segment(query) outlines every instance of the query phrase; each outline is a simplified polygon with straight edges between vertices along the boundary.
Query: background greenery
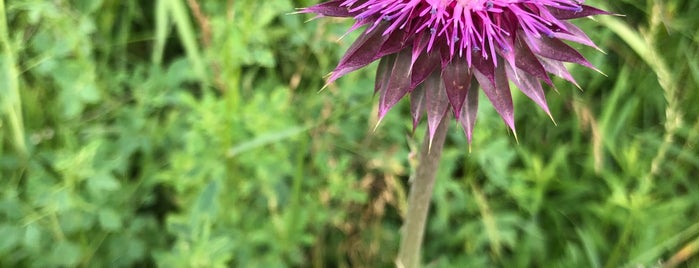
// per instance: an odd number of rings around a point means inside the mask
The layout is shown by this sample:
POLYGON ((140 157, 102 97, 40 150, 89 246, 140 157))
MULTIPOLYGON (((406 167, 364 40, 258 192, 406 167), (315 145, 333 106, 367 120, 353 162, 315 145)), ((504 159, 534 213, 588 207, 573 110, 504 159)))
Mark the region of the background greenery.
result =
MULTIPOLYGON (((137 266, 190 267, 390 267, 397 250, 409 176, 424 125, 413 135, 407 100, 392 110, 376 130, 376 100, 372 95, 374 65, 351 74, 319 93, 323 75, 331 71, 356 34, 340 39, 352 21, 323 19, 305 23, 311 15, 291 15, 295 8, 315 4, 318 0, 232 1, 160 0, 153 1, 83 0, 11 0, 0 8, 0 267, 137 266)), ((547 97, 557 125, 522 94, 514 94, 519 138, 517 143, 489 104, 482 105, 470 152, 463 133, 455 124, 451 127, 438 180, 426 236, 423 260, 433 267, 610 267, 699 266, 699 189, 697 185, 699 173, 699 60, 699 2, 688 0, 654 0, 591 1, 587 3, 627 16, 577 20, 606 53, 580 48, 606 76, 576 65, 571 68, 583 91, 557 78, 547 97)))

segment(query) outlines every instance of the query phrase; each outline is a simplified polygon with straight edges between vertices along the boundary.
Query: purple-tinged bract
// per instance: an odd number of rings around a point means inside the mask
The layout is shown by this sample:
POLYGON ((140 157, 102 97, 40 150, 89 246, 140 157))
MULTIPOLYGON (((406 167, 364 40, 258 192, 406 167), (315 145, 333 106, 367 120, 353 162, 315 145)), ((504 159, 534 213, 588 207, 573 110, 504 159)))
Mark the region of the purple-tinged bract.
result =
POLYGON ((506 124, 514 131, 514 109, 509 86, 510 80, 527 96, 550 115, 541 82, 552 85, 549 74, 561 77, 577 85, 563 63, 567 61, 595 69, 582 55, 562 40, 570 41, 597 48, 586 34, 567 20, 589 16, 610 13, 583 4, 582 0, 334 0, 301 9, 300 13, 313 13, 320 17, 353 17, 355 22, 350 31, 364 27, 363 33, 350 47, 328 79, 328 84, 348 73, 379 60, 374 91, 380 93, 379 119, 403 97, 409 94, 414 127, 418 124, 423 113, 427 114, 428 129, 431 137, 449 109, 461 124, 470 143, 475 122, 480 87, 506 124))

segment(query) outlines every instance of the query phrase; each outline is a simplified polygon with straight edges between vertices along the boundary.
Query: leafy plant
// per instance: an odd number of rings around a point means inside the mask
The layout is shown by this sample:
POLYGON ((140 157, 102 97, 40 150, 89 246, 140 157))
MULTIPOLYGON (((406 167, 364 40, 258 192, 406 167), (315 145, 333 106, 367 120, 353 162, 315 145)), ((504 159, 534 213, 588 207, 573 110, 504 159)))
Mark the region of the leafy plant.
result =
MULTIPOLYGON (((330 20, 304 23, 309 17, 286 14, 318 1, 62 1, 16 0, 1 4, 0 40, 0 267, 92 266, 291 266, 306 267, 393 266, 405 204, 407 181, 424 125, 412 133, 408 103, 400 102, 376 129, 376 107, 370 95, 376 66, 352 73, 319 93, 325 75, 348 46, 350 37, 340 39, 350 21, 330 20)), ((699 54, 695 0, 588 2, 626 16, 583 21, 582 26, 607 54, 580 49, 607 77, 571 65, 571 71, 584 91, 557 79, 548 100, 555 125, 522 94, 513 93, 519 142, 515 141, 490 105, 481 105, 470 151, 462 132, 449 133, 437 182, 422 260, 434 267, 471 266, 515 266, 610 267, 668 265, 697 266, 696 241, 699 236, 696 176, 699 172, 698 130, 699 68, 695 60, 699 54)))

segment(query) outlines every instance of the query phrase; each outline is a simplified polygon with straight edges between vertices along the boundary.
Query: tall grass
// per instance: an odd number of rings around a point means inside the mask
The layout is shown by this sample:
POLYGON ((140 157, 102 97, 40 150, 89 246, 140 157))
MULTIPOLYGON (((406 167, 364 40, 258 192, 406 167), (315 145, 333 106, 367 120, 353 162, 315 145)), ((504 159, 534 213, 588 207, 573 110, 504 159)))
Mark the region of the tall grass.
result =
MULTIPOLYGON (((318 1, 182 1, 63 1, 19 0, 0 2, 0 248, 0 267, 92 266, 237 267, 364 267, 390 267, 397 251, 409 177, 424 126, 413 133, 406 102, 390 112, 375 131, 377 102, 372 96, 374 66, 346 76, 320 93, 324 75, 332 69, 354 36, 341 37, 350 21, 322 20, 305 23, 310 17, 288 13, 318 1)), ((697 1, 592 0, 588 3, 623 15, 577 20, 606 53, 580 48, 606 76, 577 66, 571 68, 583 91, 557 79, 548 100, 556 125, 520 93, 514 93, 519 142, 515 141, 490 105, 482 105, 470 152, 462 131, 453 125, 447 138, 426 233, 423 261, 434 267, 605 267, 698 266, 699 172, 699 105, 699 25, 697 1)))

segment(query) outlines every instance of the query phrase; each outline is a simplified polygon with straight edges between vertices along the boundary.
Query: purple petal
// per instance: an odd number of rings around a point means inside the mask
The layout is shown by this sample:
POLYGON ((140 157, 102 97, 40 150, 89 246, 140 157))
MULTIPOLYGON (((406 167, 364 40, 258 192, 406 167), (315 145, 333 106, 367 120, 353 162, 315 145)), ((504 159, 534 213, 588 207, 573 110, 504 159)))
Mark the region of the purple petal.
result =
POLYGON ((323 16, 332 17, 353 17, 354 15, 349 10, 349 8, 340 5, 345 1, 343 0, 332 0, 312 6, 299 10, 299 13, 314 13, 318 15, 315 17, 325 17, 323 16))
POLYGON ((413 90, 410 94, 411 112, 412 117, 413 121, 413 133, 418 125, 422 114, 425 110, 426 103, 425 102, 425 92, 424 85, 420 85, 413 90))
POLYGON ((505 61, 509 65, 513 68, 515 68, 517 60, 516 58, 518 53, 517 48, 518 39, 520 39, 517 34, 524 34, 524 32, 518 32, 517 29, 518 24, 516 18, 513 13, 508 16, 506 15, 502 15, 503 22, 502 29, 509 33, 509 34, 502 36, 499 43, 497 52, 505 61))
POLYGON ((445 68, 448 63, 452 60, 452 55, 450 51, 448 46, 443 44, 443 42, 441 42, 436 45, 439 47, 439 50, 441 58, 441 62, 442 68, 445 68))
POLYGON ((562 9, 554 8, 549 6, 549 10, 553 16, 557 18, 557 19, 566 20, 584 17, 598 15, 610 15, 611 13, 606 11, 589 6, 585 5, 581 5, 581 9, 576 11, 574 10, 562 9))
MULTIPOLYGON (((381 34, 380 31, 370 31, 367 28, 350 47, 344 55, 336 68, 332 73, 327 82, 328 84, 333 82, 341 76, 365 66, 379 58, 376 56, 388 37, 381 34)), ((379 28, 385 28, 385 25, 380 25, 379 28)))
POLYGON ((414 87, 424 81, 430 73, 438 67, 440 57, 439 52, 434 50, 428 52, 427 48, 429 41, 429 37, 424 33, 413 39, 412 56, 413 73, 411 77, 411 86, 414 87))
POLYGON ((470 69, 466 60, 462 57, 455 57, 442 71, 442 77, 446 91, 447 96, 452 107, 456 120, 460 117, 463 104, 470 86, 471 78, 470 69))
POLYGON ((358 18, 354 19, 356 20, 354 24, 350 27, 345 35, 348 33, 353 32, 361 27, 366 25, 370 25, 365 31, 366 33, 371 32, 379 26, 388 26, 381 23, 377 24, 373 24, 376 22, 377 18, 376 16, 369 16, 371 17, 362 18, 358 18))
POLYGON ((418 58, 421 55, 426 51, 427 46, 429 42, 429 38, 428 35, 424 34, 420 34, 419 37, 418 37, 413 40, 412 57, 413 65, 415 64, 414 63, 418 58))
POLYGON ((493 63, 493 62, 480 56, 473 57, 475 66, 474 75, 478 82, 495 109, 507 125, 515 132, 514 117, 514 109, 511 94, 509 87, 509 82, 506 76, 503 64, 498 64, 496 68, 493 63))
POLYGON ((515 71, 508 66, 506 66, 506 72, 509 79, 514 82, 517 87, 527 96, 539 106, 551 117, 550 111, 546 101, 545 94, 539 80, 534 77, 526 75, 515 76, 515 71))
POLYGON ((386 84, 386 89, 379 89, 380 94, 379 107, 379 120, 383 118, 388 111, 410 90, 410 50, 404 50, 396 55, 394 63, 392 64, 391 73, 386 84))
POLYGON ((578 51, 559 40, 554 38, 550 38, 542 36, 541 38, 537 38, 531 37, 527 38, 528 44, 534 51, 538 55, 551 59, 560 61, 576 63, 592 69, 597 70, 591 63, 584 58, 578 51))
POLYGON ((566 21, 562 21, 566 28, 565 31, 559 32, 554 32, 554 37, 561 39, 567 40, 585 45, 600 50, 596 45, 582 30, 571 23, 566 21))
POLYGON ((381 57, 385 55, 396 53, 405 48, 410 44, 409 40, 412 36, 412 34, 408 32, 400 30, 398 30, 390 33, 388 37, 386 42, 384 43, 376 56, 381 57))
POLYGON ((421 83, 425 81, 430 74, 436 70, 440 63, 440 53, 436 51, 422 53, 417 59, 413 66, 411 78, 411 87, 415 88, 414 87, 421 83))
POLYGON ((375 84, 374 95, 382 89, 386 89, 387 87, 394 61, 395 61, 395 55, 389 55, 382 58, 381 59, 377 68, 375 80, 375 84))
POLYGON ((424 83, 428 129, 430 139, 430 143, 434 136, 436 130, 449 108, 449 104, 443 81, 440 77, 439 72, 433 72, 424 83))
POLYGON ((462 126, 467 137, 469 144, 471 143, 472 139, 472 135, 475 124, 477 118, 478 102, 478 84, 476 81, 472 81, 470 87, 467 91, 466 100, 461 110, 461 113, 458 119, 462 126))
POLYGON ((543 65, 547 72, 564 79, 572 83, 577 87, 580 88, 580 87, 562 62, 545 58, 541 57, 543 58, 539 58, 540 63, 543 65))
MULTIPOLYGON (((515 45, 516 56, 515 59, 516 67, 533 76, 543 81, 552 86, 553 84, 546 72, 544 66, 542 65, 526 43, 522 38, 517 38, 515 45)), ((525 33, 521 33, 522 35, 525 33)))

